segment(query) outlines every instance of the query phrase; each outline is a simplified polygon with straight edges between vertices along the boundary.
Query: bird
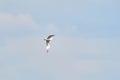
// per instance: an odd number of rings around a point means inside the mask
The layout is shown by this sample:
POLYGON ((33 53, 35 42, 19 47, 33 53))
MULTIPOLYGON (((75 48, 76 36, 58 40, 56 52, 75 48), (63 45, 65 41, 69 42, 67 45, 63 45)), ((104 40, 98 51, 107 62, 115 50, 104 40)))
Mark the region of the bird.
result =
POLYGON ((50 42, 53 38, 55 35, 49 35, 48 37, 44 39, 46 43, 46 52, 48 53, 50 46, 50 42))

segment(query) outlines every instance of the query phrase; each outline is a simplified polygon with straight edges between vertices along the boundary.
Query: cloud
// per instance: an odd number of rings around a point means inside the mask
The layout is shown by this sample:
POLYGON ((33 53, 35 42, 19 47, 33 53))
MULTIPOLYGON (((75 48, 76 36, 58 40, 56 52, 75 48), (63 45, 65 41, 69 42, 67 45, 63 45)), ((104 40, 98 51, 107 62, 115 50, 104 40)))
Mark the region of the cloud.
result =
MULTIPOLYGON (((114 54, 115 56, 114 50, 112 47, 115 47, 117 44, 119 48, 118 42, 119 44, 119 39, 118 41, 115 39, 92 39, 88 38, 88 39, 83 38, 67 37, 62 37, 56 36, 52 42, 51 43, 51 48, 49 54, 45 54, 45 44, 43 38, 38 36, 29 36, 31 37, 14 38, 10 38, 6 39, 5 43, 6 45, 5 47, 0 49, 0 55, 6 55, 10 56, 13 55, 17 57, 17 60, 20 59, 21 63, 19 63, 15 64, 21 67, 19 68, 23 68, 28 70, 32 70, 36 72, 40 72, 43 75, 48 76, 45 74, 51 74, 49 75, 53 76, 59 80, 75 80, 73 79, 79 80, 77 79, 81 76, 89 76, 99 73, 99 72, 102 68, 104 64, 105 60, 103 61, 96 59, 89 59, 85 57, 92 56, 94 57, 103 55, 101 56, 108 58, 104 55, 114 54), (80 55, 85 55, 84 58, 81 58, 80 55)), ((14 69, 14 66, 9 68, 8 69, 9 72, 10 70, 11 74, 15 74, 16 73, 16 69, 14 69)), ((119 49, 115 49, 118 50, 115 52, 119 52, 119 49)), ((2 61, 0 62, 3 63, 2 61)), ((4 59, 0 59, 2 60, 4 59)))
POLYGON ((71 80, 75 79, 83 75, 85 76, 89 75, 93 75, 97 73, 99 70, 100 67, 101 69, 101 63, 100 65, 99 61, 89 60, 78 60, 74 58, 71 57, 71 58, 68 56, 62 56, 58 55, 60 56, 52 55, 53 56, 49 55, 46 55, 42 56, 44 55, 36 56, 32 55, 30 58, 30 55, 28 59, 27 57, 27 59, 22 66, 23 67, 26 69, 32 70, 34 69, 36 71, 40 72, 47 77, 49 75, 44 74, 46 73, 51 75, 57 78, 57 80, 62 80, 60 79, 64 80, 68 79, 71 80), (81 64, 81 68, 80 66, 81 64), (99 64, 99 68, 98 66, 99 64))
POLYGON ((51 55, 34 56, 34 55, 28 58, 27 59, 24 64, 23 67, 26 69, 31 69, 29 70, 34 69, 36 71, 38 71, 43 72, 41 73, 47 77, 47 75, 43 73, 47 73, 50 74, 50 75, 55 77, 58 80, 62 80, 60 79, 64 80, 68 79, 71 80, 75 80, 73 79, 79 80, 80 76, 89 76, 97 74, 101 70, 103 63, 103 62, 98 60, 84 59, 85 60, 80 59, 72 58, 74 57, 67 55, 69 56, 63 55, 64 56, 58 55, 59 56, 55 55, 49 54, 51 55))
MULTIPOLYGON (((69 24, 65 23, 67 24, 63 26, 57 25, 54 23, 50 23, 52 24, 48 24, 46 28, 46 31, 45 32, 49 34, 53 33, 51 34, 61 35, 68 36, 72 36, 75 35, 73 36, 79 35, 80 31, 78 26, 74 26, 73 24, 69 24)), ((64 23, 63 22, 63 24, 64 24, 64 23)))
POLYGON ((35 25, 35 22, 33 21, 33 19, 32 19, 32 15, 29 14, 17 14, 17 15, 9 14, 9 13, 0 13, 0 25, 1 27, 0 28, 18 28, 18 27, 28 27, 28 28, 32 26, 32 27, 36 27, 34 26, 35 25), (30 26, 28 27, 28 26, 30 26))
POLYGON ((31 37, 28 37, 24 38, 26 37, 20 38, 22 37, 18 38, 11 38, 13 37, 9 38, 6 38, 5 42, 5 46, 3 49, 2 47, 0 51, 2 52, 0 53, 14 54, 30 54, 35 52, 39 52, 39 48, 42 48, 40 47, 41 43, 40 45, 40 40, 39 36, 35 37, 33 37, 29 36, 31 37))
MULTIPOLYGON (((77 56, 84 55, 99 56, 105 55, 103 56, 111 55, 113 54, 118 55, 118 54, 120 51, 119 49, 120 45, 119 46, 120 42, 118 37, 118 39, 116 38, 114 39, 110 38, 112 39, 98 38, 100 39, 92 38, 86 38, 80 37, 82 38, 72 37, 65 37, 55 36, 54 40, 52 41, 51 42, 51 46, 50 53, 52 53, 56 55, 56 54, 58 55, 62 54, 67 55, 69 55, 67 54, 77 56)), ((32 53, 37 52, 37 53, 41 52, 44 53, 45 47, 44 49, 45 45, 44 41, 42 40, 45 38, 37 35, 35 36, 31 36, 16 38, 6 38, 4 42, 5 46, 0 50, 3 51, 3 49, 6 53, 6 51, 10 53, 32 53)))
POLYGON ((11 37, 15 36, 13 37, 27 36, 36 34, 38 31, 38 25, 33 19, 32 15, 30 14, 15 14, 17 15, 13 14, 5 13, 0 13, 0 37, 2 38, 11 37))
POLYGON ((65 54, 69 55, 67 54, 71 55, 69 54, 73 55, 78 54, 75 56, 80 55, 78 56, 83 55, 90 55, 88 56, 92 55, 97 56, 104 55, 108 56, 106 55, 116 54, 117 56, 120 51, 118 47, 120 47, 119 43, 120 44, 119 38, 107 38, 109 39, 101 38, 88 38, 80 37, 82 38, 78 37, 69 37, 59 38, 56 36, 54 41, 52 42, 54 42, 53 47, 51 45, 51 50, 52 48, 55 53, 62 52, 58 54, 65 54))

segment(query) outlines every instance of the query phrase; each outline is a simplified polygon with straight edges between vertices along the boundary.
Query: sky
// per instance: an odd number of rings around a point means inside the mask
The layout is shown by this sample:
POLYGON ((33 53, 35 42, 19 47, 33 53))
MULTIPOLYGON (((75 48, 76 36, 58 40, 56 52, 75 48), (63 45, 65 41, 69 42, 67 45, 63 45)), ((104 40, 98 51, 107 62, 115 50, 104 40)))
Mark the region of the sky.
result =
POLYGON ((120 32, 120 1, 118 0, 0 0, 0 80, 120 80, 120 75, 119 77, 120 71, 120 32), (51 46, 50 50, 48 54, 46 54, 45 47, 45 43, 43 39, 50 34, 56 34, 52 42, 51 40, 51 46))

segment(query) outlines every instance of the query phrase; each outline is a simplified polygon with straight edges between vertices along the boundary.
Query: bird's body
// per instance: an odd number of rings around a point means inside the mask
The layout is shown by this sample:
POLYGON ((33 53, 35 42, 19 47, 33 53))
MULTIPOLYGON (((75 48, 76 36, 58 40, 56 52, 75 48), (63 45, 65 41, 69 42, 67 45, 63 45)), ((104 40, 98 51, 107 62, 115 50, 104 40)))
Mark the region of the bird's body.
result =
POLYGON ((45 39, 44 39, 46 42, 46 51, 48 54, 48 51, 50 47, 50 42, 53 38, 55 35, 50 35, 45 39))

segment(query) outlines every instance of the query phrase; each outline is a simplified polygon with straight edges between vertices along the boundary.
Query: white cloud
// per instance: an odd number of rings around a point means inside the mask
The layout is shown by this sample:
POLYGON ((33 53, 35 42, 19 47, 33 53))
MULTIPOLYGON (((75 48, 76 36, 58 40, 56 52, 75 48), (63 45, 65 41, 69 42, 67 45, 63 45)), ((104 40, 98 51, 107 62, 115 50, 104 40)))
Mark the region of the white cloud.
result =
MULTIPOLYGON (((64 37, 59 38, 56 36, 54 40, 51 43, 51 48, 49 54, 45 54, 45 44, 43 38, 38 36, 35 36, 33 37, 15 38, 10 39, 6 39, 6 45, 4 48, 0 49, 0 54, 4 53, 4 55, 17 55, 21 54, 21 55, 25 56, 24 62, 23 63, 18 66, 20 66, 25 69, 31 69, 39 72, 44 71, 42 72, 47 73, 57 77, 57 79, 64 80, 73 80, 77 78, 81 75, 93 75, 99 72, 103 66, 104 61, 97 60, 93 59, 79 59, 74 56, 74 55, 87 54, 88 57, 88 54, 94 56, 100 56, 97 54, 103 55, 105 58, 104 54, 105 55, 104 51, 106 51, 108 53, 115 50, 111 50, 111 47, 108 45, 113 45, 111 46, 115 47, 115 45, 119 43, 116 39, 88 39, 71 37, 69 38, 62 38, 64 37), (108 48, 105 48, 106 47, 108 48)), ((14 73, 15 73, 15 69, 11 67, 10 67, 9 71, 14 73)), ((116 55, 115 54, 114 51, 112 54, 116 55)), ((119 52, 119 50, 116 51, 119 52)), ((42 74, 45 75, 47 74, 42 74)), ((2 61, 1 62, 2 64, 2 61)))
POLYGON ((37 34, 39 29, 38 30, 38 25, 33 19, 32 15, 30 14, 15 14, 17 15, 13 14, 5 13, 0 13, 0 37, 3 39, 7 37, 21 37, 33 35, 37 34))
MULTIPOLYGON (((62 56, 58 55, 59 56, 53 55, 51 57, 51 54, 49 55, 29 57, 25 62, 23 66, 24 68, 29 69, 34 69, 36 71, 40 71, 40 72, 42 71, 43 73, 47 73, 51 75, 56 77, 57 79, 58 80, 72 80, 76 79, 74 80, 79 80, 79 77, 82 76, 89 76, 97 74, 101 69, 103 65, 103 62, 101 61, 95 60, 83 59, 85 60, 76 59, 72 57, 68 56, 70 55, 66 56, 67 55, 62 56)), ((45 75, 47 74, 42 74, 45 75)))
POLYGON ((33 15, 27 14, 17 14, 15 15, 7 13, 0 13, 0 29, 3 29, 1 28, 6 29, 17 28, 21 28, 22 26, 22 28, 26 27, 29 28, 33 27, 33 29, 36 25, 37 24, 33 21, 32 16, 33 15))
POLYGON ((71 55, 69 54, 74 55, 72 54, 76 55, 75 54, 79 55, 83 54, 84 55, 88 54, 86 55, 93 55, 97 56, 102 55, 108 55, 115 54, 117 55, 120 51, 118 47, 120 47, 120 41, 119 41, 120 39, 115 38, 117 39, 110 38, 108 39, 102 38, 104 39, 98 38, 84 38, 80 37, 82 38, 78 37, 79 38, 75 37, 69 37, 59 38, 56 36, 54 41, 52 42, 54 42, 53 46, 50 47, 52 47, 54 52, 56 53, 60 52, 62 52, 58 54, 65 54, 69 55, 67 54, 71 55))
MULTIPOLYGON (((68 55, 68 54, 71 55, 91 55, 95 56, 104 55, 109 55, 113 54, 118 55, 118 54, 120 51, 119 49, 120 45, 119 46, 120 42, 119 39, 99 39, 83 38, 69 37, 65 37, 55 36, 54 40, 52 41, 51 42, 51 46, 50 53, 59 55, 61 54, 68 55)), ((43 42, 44 37, 38 36, 38 35, 36 36, 31 36, 20 38, 22 37, 18 38, 6 38, 4 42, 5 45, 4 48, 1 49, 1 51, 6 51, 10 53, 34 53, 34 51, 38 53, 41 52, 45 53, 44 52, 45 48, 44 49, 45 45, 44 40, 43 42)))
POLYGON ((0 51, 2 52, 0 53, 14 54, 30 54, 35 52, 39 52, 40 47, 41 48, 40 44, 41 46, 40 42, 40 39, 38 35, 37 37, 26 37, 20 38, 22 37, 18 38, 6 38, 5 45, 5 46, 3 49, 2 47, 0 51))

